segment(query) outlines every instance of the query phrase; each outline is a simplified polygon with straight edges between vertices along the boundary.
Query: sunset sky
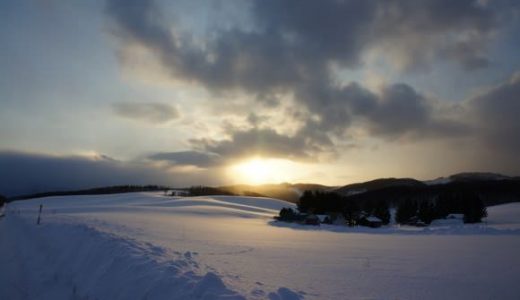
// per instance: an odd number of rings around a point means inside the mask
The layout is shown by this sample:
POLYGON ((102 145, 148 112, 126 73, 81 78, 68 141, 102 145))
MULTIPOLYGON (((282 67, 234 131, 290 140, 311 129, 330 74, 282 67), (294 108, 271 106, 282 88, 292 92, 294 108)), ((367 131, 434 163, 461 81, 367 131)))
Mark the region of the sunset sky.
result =
POLYGON ((487 171, 520 175, 520 2, 511 0, 446 0, 316 1, 308 0, 155 1, 119 0, 97 1, 10 0, 0 1, 0 193, 17 194, 47 190, 79 188, 116 184, 166 184, 174 186, 278 182, 312 182, 336 186, 381 177, 409 177, 429 179, 465 171, 487 171))

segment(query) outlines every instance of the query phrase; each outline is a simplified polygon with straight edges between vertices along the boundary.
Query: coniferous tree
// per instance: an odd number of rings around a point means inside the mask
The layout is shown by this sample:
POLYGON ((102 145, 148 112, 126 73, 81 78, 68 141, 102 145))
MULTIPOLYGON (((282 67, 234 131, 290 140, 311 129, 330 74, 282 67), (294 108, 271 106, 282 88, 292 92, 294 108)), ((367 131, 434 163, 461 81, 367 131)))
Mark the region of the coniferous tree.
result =
POLYGON ((279 215, 278 220, 285 221, 294 221, 296 216, 296 214, 293 210, 292 208, 282 208, 280 211, 279 215))
POLYGON ((396 219, 397 223, 401 224, 405 224, 409 222, 417 213, 417 203, 414 201, 410 199, 406 199, 406 200, 400 202, 397 208, 396 217, 396 219))
POLYGON ((436 213, 434 205, 428 201, 425 201, 420 204, 418 212, 418 216, 419 220, 420 220, 426 224, 430 224, 436 217, 436 213))
POLYGON ((476 194, 472 193, 467 193, 464 202, 464 223, 478 223, 482 222, 482 218, 487 217, 487 210, 482 200, 476 194))
POLYGON ((385 225, 389 224, 391 216, 390 214, 389 207, 386 201, 379 201, 375 207, 373 213, 374 216, 382 220, 382 223, 385 225))
POLYGON ((376 201, 372 199, 366 199, 362 204, 362 209, 367 215, 371 215, 374 214, 376 208, 378 203, 376 203, 376 201))
POLYGON ((312 191, 308 190, 306 190, 302 195, 299 200, 297 204, 298 210, 303 213, 305 213, 312 207, 315 197, 314 193, 312 191))
POLYGON ((436 219, 446 218, 451 212, 452 214, 452 210, 450 202, 450 198, 448 194, 446 193, 442 193, 444 194, 439 195, 436 201, 435 206, 436 219))
POLYGON ((346 200, 344 204, 342 211, 343 216, 349 226, 353 226, 357 224, 361 211, 361 209, 358 203, 349 199, 346 200))

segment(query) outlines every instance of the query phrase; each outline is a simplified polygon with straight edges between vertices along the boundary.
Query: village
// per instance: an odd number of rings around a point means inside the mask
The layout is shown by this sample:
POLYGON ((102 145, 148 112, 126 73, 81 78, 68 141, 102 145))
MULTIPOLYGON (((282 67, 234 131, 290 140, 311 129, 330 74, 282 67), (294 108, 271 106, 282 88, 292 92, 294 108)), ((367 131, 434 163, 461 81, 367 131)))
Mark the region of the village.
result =
POLYGON ((296 223, 304 225, 311 225, 318 226, 321 224, 325 224, 343 226, 364 226, 374 228, 378 228, 386 224, 378 217, 362 212, 357 218, 345 218, 343 214, 335 212, 325 214, 303 213, 296 211, 291 208, 283 208, 280 212, 279 216, 274 216, 275 220, 286 222, 296 223))
POLYGON ((317 226, 324 224, 353 227, 360 226, 378 228, 384 225, 395 224, 422 227, 428 226, 435 220, 442 223, 453 221, 468 223, 480 223, 487 215, 487 210, 480 198, 475 194, 470 192, 446 193, 432 199, 423 199, 419 201, 407 198, 398 201, 392 205, 387 199, 380 199, 376 198, 362 202, 353 200, 348 197, 331 192, 305 191, 299 199, 296 209, 285 207, 280 210, 279 215, 273 218, 277 221, 317 226))

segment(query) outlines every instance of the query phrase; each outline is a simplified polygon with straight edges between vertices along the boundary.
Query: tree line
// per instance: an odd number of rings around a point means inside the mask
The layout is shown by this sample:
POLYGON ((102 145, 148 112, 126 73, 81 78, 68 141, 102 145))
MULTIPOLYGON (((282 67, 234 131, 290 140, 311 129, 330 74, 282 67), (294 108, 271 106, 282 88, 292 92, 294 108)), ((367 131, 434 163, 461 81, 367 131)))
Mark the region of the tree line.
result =
POLYGON ((298 211, 302 213, 323 214, 341 214, 349 225, 358 224, 362 218, 372 215, 380 219, 384 225, 389 223, 391 217, 388 202, 386 201, 369 201, 363 202, 352 200, 347 196, 343 196, 333 192, 319 191, 313 191, 307 190, 302 195, 297 203, 298 211))
POLYGON ((340 195, 334 192, 316 191, 307 190, 301 196, 297 204, 298 212, 291 209, 282 209, 279 216, 279 220, 292 221, 298 221, 298 218, 302 218, 302 214, 316 214, 341 215, 349 225, 360 224, 368 216, 378 217, 384 225, 389 224, 391 220, 390 205, 396 209, 395 218, 396 223, 401 224, 418 225, 422 224, 429 225, 433 220, 446 218, 451 214, 463 214, 463 222, 468 223, 479 223, 488 214, 484 203, 476 193, 467 190, 444 192, 436 197, 419 199, 404 198, 392 203, 385 199, 362 199, 340 195))
POLYGON ((481 223, 483 218, 487 217, 487 209, 480 197, 474 192, 466 190, 441 193, 437 198, 432 200, 428 199, 422 201, 418 201, 410 199, 406 199, 398 203, 396 214, 396 222, 400 224, 406 224, 412 222, 416 219, 426 224, 430 224, 434 219, 443 219, 447 217, 451 214, 463 214, 464 223, 481 223))

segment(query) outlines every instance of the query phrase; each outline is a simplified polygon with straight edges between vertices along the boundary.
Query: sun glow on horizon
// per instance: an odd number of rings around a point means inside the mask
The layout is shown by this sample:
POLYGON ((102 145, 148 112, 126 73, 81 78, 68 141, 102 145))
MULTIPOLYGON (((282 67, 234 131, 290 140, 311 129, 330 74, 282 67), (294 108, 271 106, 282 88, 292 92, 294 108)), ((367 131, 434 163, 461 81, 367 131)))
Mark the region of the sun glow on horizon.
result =
POLYGON ((295 174, 297 174, 295 164, 294 162, 288 160, 276 159, 253 158, 241 162, 231 167, 228 174, 237 182, 248 184, 258 184, 273 183, 288 182, 294 179, 295 174))

